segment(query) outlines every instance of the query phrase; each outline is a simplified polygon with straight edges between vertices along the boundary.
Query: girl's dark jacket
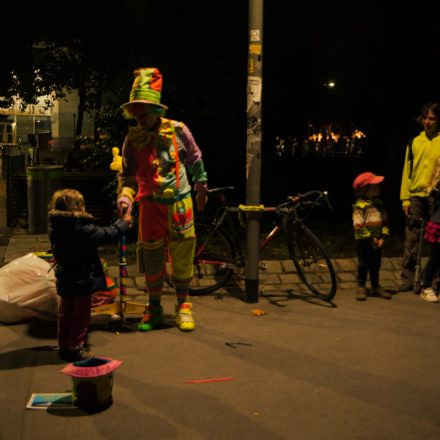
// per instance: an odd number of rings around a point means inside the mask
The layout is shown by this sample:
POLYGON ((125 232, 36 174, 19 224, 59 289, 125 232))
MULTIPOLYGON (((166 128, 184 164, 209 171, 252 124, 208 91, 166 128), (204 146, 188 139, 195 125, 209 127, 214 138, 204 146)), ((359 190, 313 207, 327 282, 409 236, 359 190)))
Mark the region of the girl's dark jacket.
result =
POLYGON ((55 274, 57 281, 57 293, 61 296, 71 296, 89 294, 106 289, 106 277, 98 253, 98 246, 115 240, 128 231, 129 225, 125 220, 119 219, 109 227, 101 227, 92 223, 93 216, 85 212, 78 212, 50 210, 49 215, 49 235, 52 245, 52 251, 56 261, 55 274))

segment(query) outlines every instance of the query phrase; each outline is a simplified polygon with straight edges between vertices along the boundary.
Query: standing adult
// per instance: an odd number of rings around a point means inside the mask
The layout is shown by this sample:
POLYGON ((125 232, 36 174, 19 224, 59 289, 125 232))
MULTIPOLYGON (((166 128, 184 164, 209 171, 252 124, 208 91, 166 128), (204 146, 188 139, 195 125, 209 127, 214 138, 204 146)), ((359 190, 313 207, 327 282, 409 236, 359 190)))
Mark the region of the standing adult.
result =
POLYGON ((431 202, 427 188, 431 180, 435 162, 440 155, 440 138, 439 129, 440 103, 427 103, 422 108, 418 120, 423 129, 420 133, 408 143, 403 170, 400 196, 402 203, 402 208, 406 218, 405 241, 401 277, 402 283, 399 290, 404 291, 412 290, 414 285, 414 279, 421 219, 428 221, 431 202))
POLYGON ((186 171, 186 167, 192 176, 196 193, 197 209, 202 210, 207 200, 207 175, 204 169, 201 152, 187 126, 181 122, 163 118, 167 107, 161 103, 162 76, 157 68, 140 68, 134 71, 135 78, 130 95, 130 101, 121 106, 126 116, 137 120, 137 126, 130 128, 124 142, 122 154, 122 169, 119 176, 118 207, 122 213, 125 209, 130 210, 134 200, 139 204, 139 220, 137 252, 139 270, 145 275, 149 299, 139 330, 148 331, 160 325, 163 313, 161 302, 162 289, 166 273, 165 246, 167 246, 171 257, 172 275, 177 297, 176 312, 176 322, 181 331, 192 331, 195 325, 192 313, 192 304, 188 302, 189 286, 193 276, 193 261, 195 246, 195 237, 191 188, 186 171))

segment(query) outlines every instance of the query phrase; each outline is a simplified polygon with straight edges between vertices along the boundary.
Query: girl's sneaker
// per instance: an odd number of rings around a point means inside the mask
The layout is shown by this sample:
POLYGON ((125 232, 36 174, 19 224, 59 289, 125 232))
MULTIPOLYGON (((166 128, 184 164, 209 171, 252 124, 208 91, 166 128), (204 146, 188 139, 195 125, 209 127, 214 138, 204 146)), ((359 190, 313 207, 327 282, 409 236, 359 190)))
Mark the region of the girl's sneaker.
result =
POLYGON ((176 318, 176 322, 178 327, 181 331, 191 331, 195 329, 195 324, 192 312, 192 303, 186 302, 177 307, 176 314, 177 314, 176 318))
POLYGON ((431 287, 427 287, 429 288, 423 288, 421 294, 420 292, 420 297, 424 300, 428 302, 434 303, 439 302, 439 299, 434 291, 431 287))
POLYGON ((163 307, 160 305, 147 305, 140 323, 138 325, 138 331, 146 332, 156 328, 161 325, 162 321, 163 311, 163 307))
POLYGON ((82 349, 74 351, 75 360, 77 361, 89 359, 95 357, 95 354, 91 351, 85 348, 82 348, 82 349))
POLYGON ((58 354, 61 359, 66 361, 69 362, 73 362, 88 359, 94 357, 95 357, 94 353, 90 351, 85 348, 75 350, 75 349, 72 350, 65 348, 58 350, 58 354))

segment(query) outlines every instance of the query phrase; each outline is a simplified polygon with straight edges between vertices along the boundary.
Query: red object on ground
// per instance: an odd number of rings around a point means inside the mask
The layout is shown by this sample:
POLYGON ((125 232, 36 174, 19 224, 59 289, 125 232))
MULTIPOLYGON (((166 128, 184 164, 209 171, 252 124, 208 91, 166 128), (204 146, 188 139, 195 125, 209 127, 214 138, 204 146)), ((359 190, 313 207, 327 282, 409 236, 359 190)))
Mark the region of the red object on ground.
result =
POLYGON ((211 382, 228 381, 231 380, 235 380, 234 378, 230 377, 224 377, 222 378, 213 378, 209 379, 191 380, 185 381, 186 385, 187 384, 204 383, 211 382))
POLYGON ((105 357, 95 357, 89 359, 68 364, 61 372, 67 375, 78 378, 87 378, 103 376, 113 372, 115 370, 123 363, 123 361, 112 359, 105 357))

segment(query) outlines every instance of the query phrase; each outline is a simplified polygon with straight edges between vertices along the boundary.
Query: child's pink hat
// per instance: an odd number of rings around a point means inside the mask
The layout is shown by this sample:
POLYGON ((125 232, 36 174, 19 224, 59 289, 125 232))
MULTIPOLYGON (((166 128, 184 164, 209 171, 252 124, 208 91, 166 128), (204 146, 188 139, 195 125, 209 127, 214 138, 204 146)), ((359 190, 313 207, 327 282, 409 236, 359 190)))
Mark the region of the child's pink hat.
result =
POLYGON ((377 184, 381 183, 384 179, 384 176, 378 176, 370 172, 366 172, 359 174, 355 179, 353 183, 353 187, 355 191, 359 191, 364 188, 368 185, 373 184, 377 184))

